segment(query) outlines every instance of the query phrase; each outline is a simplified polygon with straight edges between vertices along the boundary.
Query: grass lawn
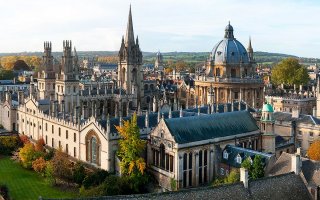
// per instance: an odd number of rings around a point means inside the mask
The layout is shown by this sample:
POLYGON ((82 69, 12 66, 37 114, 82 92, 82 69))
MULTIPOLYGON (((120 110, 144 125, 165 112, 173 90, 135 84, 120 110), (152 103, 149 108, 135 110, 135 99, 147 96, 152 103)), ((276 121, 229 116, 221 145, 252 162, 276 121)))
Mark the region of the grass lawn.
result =
POLYGON ((41 196, 47 198, 63 198, 74 197, 77 195, 70 192, 66 192, 59 189, 51 186, 46 183, 44 178, 40 176, 40 175, 33 171, 22 168, 20 164, 13 161, 8 157, 0 157, 0 183, 3 183, 7 185, 9 189, 9 195, 11 199, 16 200, 37 200, 41 196))

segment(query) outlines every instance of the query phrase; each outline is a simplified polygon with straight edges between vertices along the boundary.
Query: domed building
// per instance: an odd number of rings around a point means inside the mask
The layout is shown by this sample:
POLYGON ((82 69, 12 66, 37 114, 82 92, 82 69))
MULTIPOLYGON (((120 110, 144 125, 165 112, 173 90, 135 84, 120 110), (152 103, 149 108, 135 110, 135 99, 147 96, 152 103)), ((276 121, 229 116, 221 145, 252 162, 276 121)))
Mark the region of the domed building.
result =
POLYGON ((253 55, 253 50, 250 38, 247 50, 234 36, 234 30, 230 23, 225 27, 225 34, 223 39, 214 46, 206 63, 205 70, 197 75, 197 79, 195 82, 197 98, 198 104, 224 103, 229 103, 237 101, 243 101, 255 108, 261 107, 263 102, 263 82, 261 78, 257 76, 255 68, 256 64, 253 55))

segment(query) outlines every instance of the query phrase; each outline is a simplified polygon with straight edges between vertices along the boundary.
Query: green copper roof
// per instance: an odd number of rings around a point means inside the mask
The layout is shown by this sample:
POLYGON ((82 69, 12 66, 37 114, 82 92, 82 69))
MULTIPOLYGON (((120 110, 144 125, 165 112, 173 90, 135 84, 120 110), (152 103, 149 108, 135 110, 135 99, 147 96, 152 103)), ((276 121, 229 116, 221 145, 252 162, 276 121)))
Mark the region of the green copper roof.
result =
POLYGON ((263 107, 262 112, 274 112, 272 105, 268 103, 264 104, 263 107))
POLYGON ((165 122, 175 140, 178 144, 182 144, 187 143, 223 137, 231 136, 243 133, 246 133, 259 130, 254 119, 249 112, 245 111, 238 111, 234 112, 230 112, 208 115, 193 116, 191 117, 177 118, 165 119, 165 122))

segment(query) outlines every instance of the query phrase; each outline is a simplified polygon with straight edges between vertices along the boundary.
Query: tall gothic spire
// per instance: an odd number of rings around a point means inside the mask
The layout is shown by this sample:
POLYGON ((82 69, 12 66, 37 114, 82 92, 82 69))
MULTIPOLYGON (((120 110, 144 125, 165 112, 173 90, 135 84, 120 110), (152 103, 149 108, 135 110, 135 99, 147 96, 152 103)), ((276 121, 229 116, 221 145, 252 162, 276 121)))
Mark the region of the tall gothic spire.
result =
POLYGON ((130 4, 129 14, 128 18, 127 27, 125 39, 125 45, 128 46, 129 44, 133 44, 135 43, 134 38, 133 24, 132 19, 131 9, 131 5, 130 4))
POLYGON ((247 51, 248 50, 249 51, 253 51, 252 45, 251 42, 251 37, 249 37, 249 43, 247 51))

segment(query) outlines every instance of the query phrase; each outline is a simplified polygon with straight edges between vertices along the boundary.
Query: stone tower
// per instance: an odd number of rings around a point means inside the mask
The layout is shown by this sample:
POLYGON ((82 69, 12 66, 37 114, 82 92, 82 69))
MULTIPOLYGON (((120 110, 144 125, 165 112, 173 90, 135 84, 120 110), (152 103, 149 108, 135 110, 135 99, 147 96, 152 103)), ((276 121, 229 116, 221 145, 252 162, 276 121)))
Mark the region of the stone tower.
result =
POLYGON ((79 69, 78 58, 76 50, 74 48, 74 53, 72 53, 72 42, 67 40, 68 41, 63 41, 63 54, 60 69, 60 73, 56 74, 56 85, 55 89, 56 95, 56 99, 60 106, 60 110, 65 112, 74 113, 76 106, 78 106, 79 102, 79 69))
POLYGON ((264 152, 271 153, 275 153, 275 141, 274 124, 275 122, 273 114, 274 111, 271 104, 267 103, 263 105, 262 114, 260 122, 261 126, 260 129, 262 133, 262 149, 264 152))
POLYGON ((156 53, 155 67, 154 65, 155 70, 163 71, 164 69, 163 61, 163 57, 161 53, 160 52, 159 50, 157 54, 156 53))
POLYGON ((53 61, 52 51, 52 47, 51 42, 44 42, 44 53, 42 59, 42 66, 43 70, 42 71, 38 73, 38 83, 39 99, 52 99, 54 98, 55 90, 55 73, 53 61))
POLYGON ((252 62, 254 61, 253 54, 253 50, 251 42, 251 36, 249 39, 249 44, 247 50, 249 58, 249 61, 252 62))
POLYGON ((133 25, 132 21, 131 6, 130 7, 129 14, 126 33, 125 37, 122 38, 121 46, 119 51, 118 74, 118 86, 126 90, 127 94, 133 94, 135 98, 132 106, 137 108, 138 104, 144 104, 143 99, 144 95, 143 90, 143 80, 142 57, 142 53, 139 46, 138 36, 135 41, 134 36, 133 25))

